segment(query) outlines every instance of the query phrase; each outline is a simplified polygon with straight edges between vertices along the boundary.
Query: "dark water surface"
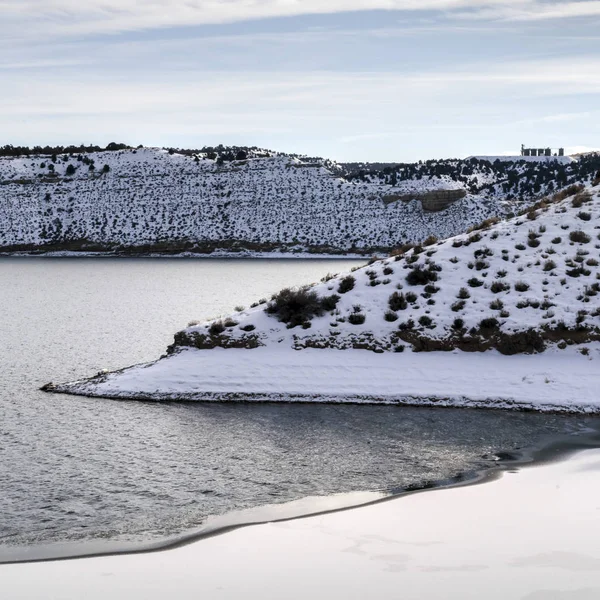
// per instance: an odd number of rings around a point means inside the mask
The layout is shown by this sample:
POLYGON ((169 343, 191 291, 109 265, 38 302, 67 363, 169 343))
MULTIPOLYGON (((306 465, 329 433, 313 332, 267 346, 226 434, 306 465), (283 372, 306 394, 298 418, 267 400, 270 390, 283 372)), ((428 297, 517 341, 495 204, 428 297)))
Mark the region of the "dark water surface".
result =
POLYGON ((157 358, 171 341, 173 333, 192 319, 210 318, 266 296, 286 285, 314 282, 327 273, 350 269, 357 261, 297 260, 221 260, 0 258, 0 546, 5 547, 76 541, 108 540, 147 541, 177 535, 198 527, 210 515, 313 496, 355 491, 393 491, 451 478, 494 464, 494 454, 538 446, 550 437, 597 426, 598 418, 464 410, 362 406, 166 404, 123 402, 45 394, 37 390, 45 382, 77 379, 105 368, 110 369, 157 358))

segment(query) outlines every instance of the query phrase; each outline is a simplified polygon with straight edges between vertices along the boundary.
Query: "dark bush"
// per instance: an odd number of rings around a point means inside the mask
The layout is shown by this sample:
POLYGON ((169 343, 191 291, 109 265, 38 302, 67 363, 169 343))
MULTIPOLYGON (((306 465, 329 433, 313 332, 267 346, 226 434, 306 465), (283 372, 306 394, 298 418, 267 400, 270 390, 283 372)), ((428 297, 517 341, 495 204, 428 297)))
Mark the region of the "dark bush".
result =
POLYGON ((577 214, 578 218, 584 221, 590 221, 592 217, 591 213, 582 211, 577 214))
POLYGON ((268 314, 276 316, 280 322, 287 323, 289 328, 295 327, 309 321, 314 317, 323 315, 326 309, 323 306, 323 300, 313 291, 305 288, 295 289, 285 288, 273 297, 265 310, 268 314))
POLYGON ((384 315, 384 319, 389 322, 394 322, 398 319, 398 315, 393 311, 392 310, 388 310, 384 315))
POLYGON ((572 242, 581 243, 589 243, 591 239, 586 233, 580 230, 576 230, 578 231, 574 231, 570 232, 569 237, 572 242))
POLYGON ((341 280, 338 289, 338 293, 342 294, 352 290, 355 284, 355 279, 352 275, 348 275, 341 280))
POLYGON ((480 280, 476 278, 471 278, 467 282, 469 286, 474 288, 483 286, 483 281, 480 280))
POLYGON ((457 295, 457 298, 465 300, 466 299, 470 298, 470 294, 468 290, 467 289, 463 287, 462 289, 461 287, 457 295))
POLYGON ((499 322, 496 318, 490 317, 492 318, 486 318, 480 321, 479 325, 479 329, 483 331, 489 331, 494 330, 499 328, 499 322))
POLYGON ((249 332, 255 330, 255 326, 251 324, 246 325, 239 328, 245 332, 249 332))
POLYGON ((389 296, 388 303, 389 307, 392 311, 405 310, 408 304, 406 298, 402 293, 395 292, 389 296))
POLYGON ((491 284, 490 289, 492 293, 499 293, 504 291, 508 291, 510 289, 510 285, 509 284, 505 282, 500 280, 496 280, 491 284))
POLYGON ((433 328, 433 321, 429 316, 425 315, 424 315, 420 317, 418 321, 421 326, 429 328, 433 328))
POLYGON ((437 281, 438 277, 436 271, 430 268, 426 270, 419 266, 415 266, 409 273, 406 277, 407 284, 415 286, 418 285, 426 285, 427 283, 437 281))
POLYGON ((210 335, 215 336, 220 334, 224 332, 226 328, 222 321, 215 321, 210 325, 208 330, 210 335))
POLYGON ((514 289, 519 292, 525 292, 529 290, 529 284, 526 283, 522 281, 519 281, 514 284, 514 289))
POLYGON ((359 325, 364 323, 366 319, 365 315, 361 313, 357 312, 354 312, 350 314, 348 318, 348 322, 354 325, 359 325))
POLYGON ((407 292, 405 297, 406 297, 407 302, 412 304, 413 303, 418 299, 417 295, 412 292, 407 292))
POLYGON ((333 311, 336 307, 341 297, 333 293, 333 295, 326 296, 321 299, 321 305, 325 311, 333 311))

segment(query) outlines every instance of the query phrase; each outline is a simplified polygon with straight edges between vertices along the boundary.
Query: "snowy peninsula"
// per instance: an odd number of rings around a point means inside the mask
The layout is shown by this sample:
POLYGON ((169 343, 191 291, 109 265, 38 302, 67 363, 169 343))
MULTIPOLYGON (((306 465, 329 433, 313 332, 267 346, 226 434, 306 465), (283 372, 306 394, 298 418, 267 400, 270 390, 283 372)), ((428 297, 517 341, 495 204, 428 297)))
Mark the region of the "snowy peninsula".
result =
POLYGON ((353 402, 488 407, 600 413, 600 179, 590 184, 573 186, 542 200, 520 215, 505 221, 489 220, 463 234, 440 242, 432 238, 422 245, 400 248, 390 256, 344 274, 325 276, 321 282, 301 289, 286 289, 228 317, 192 325, 177 334, 167 354, 158 361, 72 383, 46 386, 49 391, 115 398, 169 400, 290 401, 353 402))

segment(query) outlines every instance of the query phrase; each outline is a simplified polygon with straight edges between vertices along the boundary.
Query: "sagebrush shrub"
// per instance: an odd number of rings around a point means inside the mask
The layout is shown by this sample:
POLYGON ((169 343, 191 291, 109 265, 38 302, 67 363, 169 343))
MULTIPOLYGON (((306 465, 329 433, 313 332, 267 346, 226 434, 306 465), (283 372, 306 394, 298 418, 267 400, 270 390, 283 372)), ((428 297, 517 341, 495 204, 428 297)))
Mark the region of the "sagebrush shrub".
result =
POLYGON ((351 275, 348 275, 341 280, 338 289, 338 293, 342 294, 350 291, 354 288, 355 282, 355 277, 351 275))
POLYGON ((584 232, 580 230, 570 231, 569 237, 572 242, 579 243, 589 243, 591 240, 590 236, 584 232))
POLYGON ((323 299, 318 296, 315 291, 304 288, 296 289, 286 288, 274 295, 265 310, 268 314, 276 316, 280 322, 286 323, 290 328, 295 327, 309 321, 316 316, 322 316, 327 309, 323 305, 323 299))
POLYGON ((403 293, 394 292, 389 296, 388 303, 389 307, 392 311, 405 310, 408 304, 406 297, 403 293))

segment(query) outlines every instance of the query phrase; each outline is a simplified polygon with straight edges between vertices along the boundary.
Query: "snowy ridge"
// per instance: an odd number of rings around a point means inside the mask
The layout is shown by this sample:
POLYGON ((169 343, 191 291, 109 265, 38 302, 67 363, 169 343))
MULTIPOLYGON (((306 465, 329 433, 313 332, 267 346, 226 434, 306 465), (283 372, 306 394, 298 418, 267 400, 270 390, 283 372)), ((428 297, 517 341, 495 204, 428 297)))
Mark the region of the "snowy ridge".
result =
POLYGON ((124 398, 204 400, 365 402, 600 412, 600 306, 600 186, 586 188, 580 187, 536 205, 528 213, 497 224, 486 223, 474 231, 424 247, 413 248, 345 274, 324 277, 323 282, 297 290, 285 290, 232 316, 191 326, 176 335, 168 356, 152 363, 101 375, 89 380, 47 388, 51 391, 124 398))
MULTIPOLYGON (((363 253, 384 252, 407 242, 419 242, 432 235, 441 238, 454 235, 491 216, 505 215, 540 194, 520 192, 519 200, 507 202, 500 181, 507 176, 505 168, 495 170, 487 165, 443 160, 414 172, 405 169, 392 178, 383 172, 362 178, 345 173, 341 166, 318 158, 311 162, 296 157, 263 151, 248 152, 249 159, 223 161, 220 155, 215 161, 206 154, 187 154, 148 148, 139 148, 74 155, 0 157, 0 252, 47 251, 149 253, 274 252, 363 253), (440 213, 425 212, 420 201, 383 203, 386 196, 440 190, 465 189, 469 194, 440 213)), ((574 171, 564 176, 563 184, 582 179, 582 173, 574 171)))

